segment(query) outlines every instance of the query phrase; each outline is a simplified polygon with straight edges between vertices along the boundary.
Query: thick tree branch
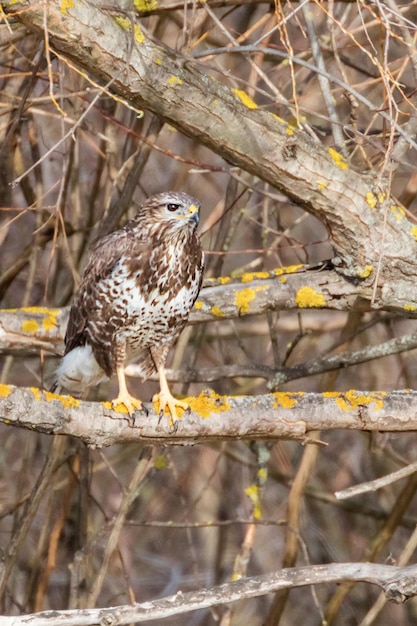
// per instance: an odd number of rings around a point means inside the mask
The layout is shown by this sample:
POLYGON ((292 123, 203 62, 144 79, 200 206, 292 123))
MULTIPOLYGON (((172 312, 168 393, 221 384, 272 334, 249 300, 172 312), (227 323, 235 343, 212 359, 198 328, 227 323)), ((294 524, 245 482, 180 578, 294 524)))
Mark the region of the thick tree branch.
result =
POLYGON ((373 177, 353 172, 341 155, 314 142, 303 131, 296 131, 271 113, 261 110, 242 92, 230 88, 201 72, 193 62, 151 41, 136 25, 134 46, 128 23, 122 22, 128 31, 118 24, 112 16, 85 2, 77 2, 62 11, 62 2, 51 0, 46 4, 28 0, 23 3, 6 4, 5 8, 33 30, 42 33, 46 17, 49 39, 55 49, 73 60, 105 85, 112 79, 112 90, 138 107, 148 108, 188 135, 194 137, 227 160, 279 188, 326 224, 339 257, 339 269, 350 276, 373 283, 378 265, 379 284, 373 303, 374 307, 406 307, 413 310, 417 308, 414 285, 416 271, 416 229, 409 223, 404 214, 378 185, 373 177), (381 260, 381 243, 384 239, 384 255, 381 260))
POLYGON ((0 422, 48 434, 70 435, 79 438, 91 447, 108 446, 117 443, 129 443, 141 441, 156 444, 184 445, 231 439, 295 439, 305 442, 309 440, 308 433, 312 431, 342 429, 369 431, 408 431, 417 430, 417 391, 373 392, 356 391, 323 393, 281 392, 255 396, 221 396, 210 390, 203 391, 198 397, 187 398, 191 411, 179 420, 176 432, 170 432, 168 419, 158 420, 158 405, 148 405, 149 415, 142 412, 136 414, 134 426, 126 413, 113 410, 110 402, 86 402, 32 388, 15 387, 11 385, 0 385, 0 422))
MULTIPOLYGON (((333 271, 325 270, 309 270, 303 265, 284 268, 279 268, 270 273, 264 272, 245 274, 237 280, 227 276, 207 280, 190 315, 190 323, 218 321, 265 313, 266 311, 320 309, 346 311, 351 310, 364 311, 369 310, 370 287, 365 285, 361 281, 351 282, 333 271)), ((69 309, 58 309, 46 307, 24 307, 26 308, 0 310, 0 352, 30 351, 42 349, 54 354, 61 354, 63 350, 63 342, 69 309)), ((417 318, 417 310, 409 302, 409 308, 399 305, 392 307, 394 312, 417 318)))
POLYGON ((256 577, 246 578, 209 589, 183 593, 179 592, 173 596, 140 604, 118 606, 108 608, 55 611, 45 611, 35 614, 13 617, 0 616, 0 626, 51 626, 92 626, 103 624, 118 626, 139 622, 144 623, 232 602, 261 596, 274 591, 311 585, 347 582, 365 582, 380 587, 389 601, 401 603, 417 594, 417 566, 399 567, 369 563, 340 563, 290 568, 256 577))

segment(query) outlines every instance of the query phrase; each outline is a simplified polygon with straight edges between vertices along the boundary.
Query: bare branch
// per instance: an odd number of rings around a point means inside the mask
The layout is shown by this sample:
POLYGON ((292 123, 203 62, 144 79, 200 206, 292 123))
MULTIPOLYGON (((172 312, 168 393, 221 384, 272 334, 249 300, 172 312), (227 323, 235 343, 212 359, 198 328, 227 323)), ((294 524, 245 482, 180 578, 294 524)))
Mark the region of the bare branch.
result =
POLYGON ((378 490, 406 477, 409 476, 417 471, 417 462, 408 465, 396 471, 377 479, 356 485, 342 491, 335 492, 336 499, 344 499, 365 493, 378 490))
POLYGON ((277 590, 329 583, 352 582, 366 582, 382 588, 388 600, 397 603, 401 603, 417 594, 417 566, 399 567, 368 563, 341 563, 291 568, 268 574, 227 583, 207 590, 192 591, 185 593, 179 592, 173 596, 140 604, 128 605, 107 608, 57 611, 44 611, 40 613, 15 617, 0 617, 0 626, 23 626, 27 624, 34 626, 50 626, 53 620, 54 626, 94 626, 100 624, 109 624, 119 626, 136 622, 148 622, 241 600, 258 597, 277 590))

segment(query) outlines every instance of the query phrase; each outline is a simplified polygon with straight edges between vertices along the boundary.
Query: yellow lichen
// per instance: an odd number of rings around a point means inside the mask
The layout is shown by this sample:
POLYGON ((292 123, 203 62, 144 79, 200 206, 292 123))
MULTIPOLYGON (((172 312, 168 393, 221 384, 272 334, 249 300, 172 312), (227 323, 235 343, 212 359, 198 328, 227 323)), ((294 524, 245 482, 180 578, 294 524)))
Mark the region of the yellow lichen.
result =
POLYGON ((262 482, 264 482, 268 475, 266 468, 259 468, 257 472, 257 476, 259 481, 262 482))
POLYGON ((80 405, 80 401, 77 399, 71 396, 64 396, 60 395, 59 397, 56 397, 57 394, 51 394, 49 393, 51 392, 46 392, 48 401, 53 400, 51 399, 59 399, 59 400, 64 407, 68 409, 71 408, 76 407, 80 405), (52 398, 52 396, 55 396, 55 398, 52 398))
POLYGON ((256 109, 259 107, 258 106, 250 97, 245 91, 233 88, 232 89, 233 92, 247 108, 252 109, 256 109))
POLYGON ((390 207, 391 213, 393 214, 397 221, 403 221, 404 218, 406 214, 403 208, 394 204, 393 203, 390 207))
POLYGON ((256 519, 261 519, 262 515, 261 507, 260 490, 258 485, 252 484, 245 489, 245 493, 250 499, 253 506, 253 517, 256 519))
POLYGON ((386 392, 373 392, 365 395, 364 393, 355 390, 351 390, 340 395, 336 400, 337 405, 344 411, 350 411, 356 409, 361 406, 368 406, 375 403, 374 409, 377 411, 383 409, 383 400, 386 395, 386 392))
POLYGON ((273 408, 280 408, 290 409, 294 407, 297 403, 300 398, 304 395, 304 392, 274 392, 273 395, 275 399, 273 406, 273 408))
MULTIPOLYGON (((115 404, 114 405, 112 401, 106 401, 101 403, 106 407, 106 409, 115 411, 116 412, 121 414, 128 415, 129 413, 128 409, 124 403, 122 402, 115 404)), ((159 409, 157 412, 159 413, 159 409)))
POLYGON ((266 289, 266 286, 260 286, 253 288, 246 288, 238 291, 235 295, 235 303, 237 307, 240 314, 244 314, 249 312, 249 303, 254 300, 256 296, 256 292, 262 291, 266 289))
POLYGON ((41 393, 40 389, 39 389, 35 387, 32 387, 30 388, 37 401, 41 400, 41 393))
POLYGON ((240 313, 247 313, 249 310, 249 303, 255 299, 255 289, 251 288, 245 288, 245 289, 238 291, 235 296, 235 303, 240 313))
POLYGON ((134 38, 136 42, 140 44, 141 43, 145 40, 145 36, 142 30, 138 24, 134 24, 134 38))
MULTIPOLYGON (((40 307, 34 306, 32 307, 21 307, 20 311, 34 315, 44 314, 54 316, 58 315, 58 311, 45 307, 40 307)), ((11 311, 17 311, 17 309, 11 309, 11 311)))
POLYGON ((158 56, 155 60, 155 63, 160 66, 162 65, 162 59, 159 57, 158 56))
POLYGON ((334 149, 330 147, 328 150, 329 154, 334 162, 336 166, 343 170, 349 169, 348 168, 348 164, 344 156, 334 149))
POLYGON ((230 282, 231 278, 230 276, 221 276, 217 279, 219 283, 219 284, 224 285, 224 284, 228 284, 230 282))
POLYGON ((411 229, 411 233, 417 241, 417 226, 412 226, 411 229))
POLYGON ((367 265, 363 268, 358 268, 357 271, 357 275, 361 278, 365 279, 369 277, 372 272, 373 268, 373 266, 371 265, 367 265))
POLYGON ((141 12, 154 10, 157 8, 158 4, 157 0, 134 0, 134 5, 137 11, 141 12))
POLYGON ((325 189, 327 185, 328 184, 322 181, 317 183, 317 187, 320 191, 325 189))
POLYGON ((194 304, 194 308, 198 310, 201 310, 202 309, 204 305, 203 302, 199 301, 196 301, 194 304))
MULTIPOLYGON (((119 26, 125 30, 131 30, 132 24, 130 19, 125 17, 117 16, 114 19, 119 26)), ((134 24, 133 28, 134 38, 137 43, 141 44, 145 40, 145 36, 143 32, 138 24, 134 24)))
POLYGON ((377 198, 374 193, 370 192, 368 192, 365 197, 367 203, 370 207, 371 208, 375 208, 377 204, 377 198))
MULTIPOLYGON (((372 192, 368 192, 365 197, 365 199, 370 208, 374 208, 378 205, 381 205, 384 201, 386 197, 386 196, 385 192, 378 192, 376 195, 372 192)), ((392 206, 391 209, 392 211, 392 206)))
POLYGON ((340 396, 340 392, 335 391, 331 392, 330 391, 328 392, 324 392, 322 393, 323 397, 328 398, 335 398, 340 396))
POLYGON ((168 79, 168 84, 172 86, 177 85, 181 85, 183 81, 182 80, 181 78, 173 75, 168 79))
POLYGON ((292 136, 296 130, 301 128, 301 123, 302 123, 307 120, 305 116, 300 116, 297 118, 295 117, 289 118, 286 129, 286 133, 288 136, 292 136))
POLYGON ((230 405, 226 396, 221 396, 212 391, 208 392, 204 391, 197 397, 190 397, 185 400, 189 405, 192 411, 196 412, 203 418, 208 418, 213 413, 217 413, 226 411, 230 409, 230 405))
POLYGON ((168 463, 166 455, 160 454, 155 457, 154 464, 154 468, 158 470, 165 469, 168 467, 168 463))
POLYGON ((274 269, 273 273, 277 276, 280 276, 284 274, 289 274, 294 273, 303 268, 303 264, 296 264, 294 265, 288 266, 274 269))
POLYGON ((286 121, 284 119, 273 113, 272 112, 272 116, 280 122, 280 123, 285 124, 286 124, 286 121))
POLYGON ((270 277, 270 276, 269 272, 263 271, 258 271, 260 272, 243 273, 241 277, 241 282, 244 283, 250 282, 257 279, 266 279, 270 277))
POLYGON ((0 384, 0 396, 3 397, 8 397, 11 393, 11 389, 9 385, 5 384, 0 384))
POLYGON ((324 296, 320 293, 311 287, 304 286, 298 290, 295 299, 296 304, 300 308, 318 308, 326 306, 326 302, 324 296))
POLYGON ((32 387, 30 388, 36 400, 40 401, 43 400, 49 402, 57 400, 61 402, 65 408, 69 409, 80 405, 80 400, 73 398, 72 396, 62 395, 42 390, 36 387, 32 387))
MULTIPOLYGON (((42 307, 22 307, 20 311, 34 315, 40 315, 45 316, 42 320, 42 325, 45 331, 49 331, 56 327, 57 323, 58 310, 50 309, 42 307)), ((34 333, 38 331, 41 323, 34 319, 27 319, 22 322, 22 331, 28 333, 34 333)), ((9 309, 12 312, 18 309, 9 309)))
POLYGON ((24 320, 22 324, 22 331, 26 333, 36 333, 39 329, 39 323, 35 320, 24 320))
POLYGON ((214 305, 211 309, 212 314, 217 317, 224 317, 224 314, 220 308, 221 307, 215 306, 214 305))
POLYGON ((51 315, 46 317, 42 320, 43 329, 47 331, 51 330, 55 328, 57 324, 56 316, 51 315))
POLYGON ((62 14, 66 14, 68 10, 74 8, 74 0, 62 0, 61 3, 61 9, 60 9, 62 14))
POLYGON ((405 311, 409 311, 411 312, 417 310, 417 306, 413 304, 409 303, 403 306, 405 311))

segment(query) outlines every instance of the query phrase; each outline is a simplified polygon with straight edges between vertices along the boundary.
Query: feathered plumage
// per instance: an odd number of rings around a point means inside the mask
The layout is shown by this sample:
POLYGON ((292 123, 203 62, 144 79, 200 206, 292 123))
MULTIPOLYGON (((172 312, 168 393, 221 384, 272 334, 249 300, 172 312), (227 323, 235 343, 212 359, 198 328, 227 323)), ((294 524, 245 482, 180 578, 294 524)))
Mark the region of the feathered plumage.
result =
POLYGON ((152 196, 142 205, 136 216, 122 228, 99 240, 93 248, 79 288, 74 297, 65 338, 65 355, 56 373, 56 386, 67 390, 74 395, 82 395, 92 386, 116 374, 119 382, 119 394, 112 404, 124 404, 131 415, 142 403, 127 392, 124 372, 124 364, 139 359, 144 379, 157 370, 160 378, 160 413, 168 406, 174 421, 176 417, 176 406, 187 406, 171 396, 166 380, 164 367, 168 352, 187 322, 189 314, 201 287, 204 257, 196 229, 199 219, 200 203, 185 193, 167 192, 152 196))

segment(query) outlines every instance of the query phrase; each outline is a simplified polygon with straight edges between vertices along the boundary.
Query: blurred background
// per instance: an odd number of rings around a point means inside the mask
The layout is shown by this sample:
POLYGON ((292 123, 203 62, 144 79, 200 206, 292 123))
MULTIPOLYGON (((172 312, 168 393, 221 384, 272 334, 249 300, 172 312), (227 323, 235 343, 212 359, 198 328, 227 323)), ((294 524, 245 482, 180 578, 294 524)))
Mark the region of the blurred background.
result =
MULTIPOLYGON (((71 438, 57 452, 49 436, 3 426, 0 459, 0 539, 6 567, 0 588, 0 612, 10 614, 96 605, 107 606, 154 599, 175 593, 220 584, 244 574, 250 576, 278 570, 289 560, 288 501, 298 504, 294 565, 366 560, 396 563, 417 523, 416 478, 409 478, 377 492, 336 503, 333 491, 381 476, 415 460, 416 435, 333 432, 316 435, 323 443, 306 459, 306 448, 295 442, 234 442, 153 450, 150 465, 134 485, 132 475, 148 453, 141 444, 90 450, 71 438), (33 497, 49 455, 56 455, 57 465, 41 498, 33 497), (127 492, 135 495, 109 554, 109 539, 127 492), (308 468, 299 496, 292 488, 308 468)), ((207 256, 206 277, 233 276, 297 264, 313 264, 334 256, 326 227, 279 191, 226 162, 195 139, 187 138, 156 116, 99 90, 92 76, 55 54, 51 43, 22 26, 18 18, 0 13, 0 307, 67 307, 79 282, 92 241, 125 223, 148 196, 168 189, 188 191, 202 202, 200 233, 207 256)), ((417 54, 415 48, 416 2, 252 2, 236 1, 114 3, 94 2, 112 18, 134 19, 151 39, 195 59, 198 69, 231 87, 244 90, 261 107, 304 129, 319 142, 337 149, 359 171, 390 179, 393 196, 413 221, 416 208, 417 174, 414 155, 407 154, 393 166, 386 155, 398 139, 396 125, 404 126, 415 113, 417 54), (377 111, 385 110, 392 121, 382 120, 377 111)), ((362 348, 414 331, 415 323, 386 312, 368 313, 287 310, 263 315, 188 326, 170 357, 171 369, 210 370, 226 365, 266 365, 277 369, 341 351, 362 348)), ((352 587, 330 585, 291 591, 273 617, 274 598, 268 596, 165 620, 164 625, 271 625, 366 624, 416 624, 417 602, 384 606, 374 618, 366 617, 380 590, 360 583, 352 587)), ((383 390, 416 387, 415 353, 404 353, 332 373, 293 380, 282 391, 383 390)), ((18 353, 6 349, 1 356, 1 383, 48 388, 63 347, 60 343, 54 354, 29 348, 18 353)), ((267 378, 242 376, 210 382, 173 384, 176 395, 196 395, 208 387, 221 394, 244 395, 267 393, 267 378)), ((147 403, 158 389, 157 382, 129 379, 129 390, 147 403)), ((91 393, 90 399, 111 399, 116 389, 114 380, 91 393)))

